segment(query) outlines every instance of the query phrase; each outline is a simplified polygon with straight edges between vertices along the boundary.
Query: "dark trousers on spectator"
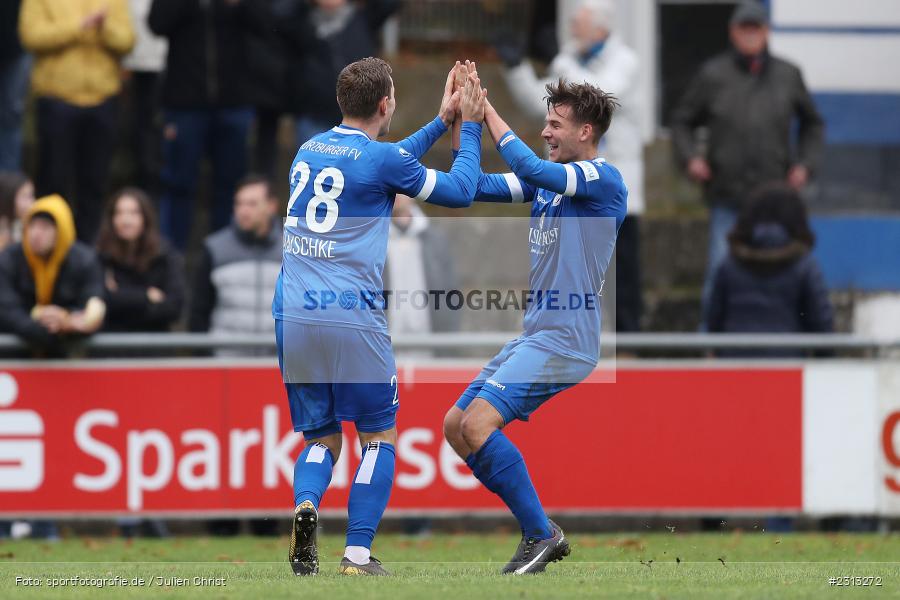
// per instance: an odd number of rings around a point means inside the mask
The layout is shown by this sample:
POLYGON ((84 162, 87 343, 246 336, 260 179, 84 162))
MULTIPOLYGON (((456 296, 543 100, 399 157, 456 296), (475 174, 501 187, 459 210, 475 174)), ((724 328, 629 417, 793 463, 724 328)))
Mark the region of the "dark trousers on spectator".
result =
POLYGON ((278 127, 281 115, 280 111, 269 109, 257 109, 256 138, 254 160, 254 171, 267 177, 274 182, 279 175, 277 171, 278 165, 278 127))
POLYGON ((21 53, 19 57, 0 59, 0 171, 21 171, 22 133, 22 124, 28 88, 31 63, 31 55, 21 53))
POLYGON ((165 116, 163 149, 162 192, 160 199, 160 220, 164 234, 179 250, 184 251, 188 245, 195 206, 197 182, 203 158, 209 154, 212 163, 213 181, 211 188, 212 202, 210 213, 210 229, 214 231, 226 226, 231 220, 234 193, 237 182, 245 175, 247 160, 247 141, 254 114, 251 108, 223 108, 203 110, 167 110, 165 116))
POLYGON ((619 231, 615 249, 616 330, 620 332, 635 332, 640 330, 640 324, 643 306, 642 299, 640 259, 640 218, 635 215, 627 215, 619 231))
POLYGON ((56 193, 62 195, 73 208, 78 239, 93 245, 99 227, 102 209, 106 199, 110 160, 115 141, 115 133, 117 102, 113 97, 96 106, 88 107, 76 106, 54 98, 42 97, 37 100, 37 124, 39 151, 39 165, 37 186, 39 196, 56 193))
POLYGON ((728 234, 735 224, 738 217, 738 211, 727 206, 714 205, 710 208, 709 225, 708 257, 701 301, 702 305, 701 310, 702 318, 701 331, 708 331, 707 318, 714 279, 719 266, 729 253, 728 234))
POLYGON ((161 159, 160 152, 160 127, 158 110, 162 77, 159 73, 146 71, 134 71, 129 82, 131 107, 130 125, 132 130, 132 137, 130 145, 134 172, 134 184, 155 196, 158 191, 158 183, 161 159))

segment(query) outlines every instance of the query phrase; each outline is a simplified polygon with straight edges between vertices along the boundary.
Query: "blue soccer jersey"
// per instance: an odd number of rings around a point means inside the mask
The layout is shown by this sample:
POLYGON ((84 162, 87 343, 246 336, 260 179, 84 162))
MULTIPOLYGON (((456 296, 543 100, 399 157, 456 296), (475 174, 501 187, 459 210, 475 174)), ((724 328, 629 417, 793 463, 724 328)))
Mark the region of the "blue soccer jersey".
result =
POLYGON ((599 359, 601 323, 600 301, 605 277, 619 228, 626 214, 627 189, 617 169, 600 159, 569 164, 558 164, 540 159, 510 131, 499 141, 498 150, 514 172, 501 175, 481 175, 476 200, 495 202, 532 202, 528 241, 530 256, 530 300, 525 311, 523 335, 507 343, 467 387, 455 405, 464 412, 477 397, 483 398, 497 410, 505 424, 517 419, 527 421, 533 412, 551 397, 587 378, 599 359))
POLYGON ((600 302, 605 276, 614 248, 618 230, 626 214, 627 189, 618 170, 601 158, 569 164, 560 164, 540 159, 510 131, 501 140, 497 148, 514 173, 481 176, 476 200, 500 202, 532 202, 529 236, 530 266, 530 299, 524 317, 524 334, 533 344, 556 354, 594 363, 598 361, 601 320, 600 302))
POLYGON ((299 148, 290 171, 290 196, 284 230, 283 263, 273 302, 274 319, 386 332, 382 279, 393 199, 396 193, 403 193, 419 200, 452 207, 469 206, 476 190, 479 172, 481 124, 463 123, 462 148, 449 173, 426 169, 418 160, 447 129, 437 118, 412 136, 398 143, 383 143, 371 139, 361 130, 339 126, 315 136, 299 148))

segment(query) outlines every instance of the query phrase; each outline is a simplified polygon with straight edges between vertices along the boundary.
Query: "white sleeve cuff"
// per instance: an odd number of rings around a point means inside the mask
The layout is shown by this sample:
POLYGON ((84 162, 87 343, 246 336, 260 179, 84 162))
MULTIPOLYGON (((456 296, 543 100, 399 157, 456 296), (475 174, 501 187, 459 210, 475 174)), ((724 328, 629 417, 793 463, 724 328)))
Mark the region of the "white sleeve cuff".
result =
POLYGON ((432 169, 427 169, 425 180, 423 186, 419 192, 415 197, 416 200, 423 201, 427 201, 434 189, 437 179, 436 172, 432 169))

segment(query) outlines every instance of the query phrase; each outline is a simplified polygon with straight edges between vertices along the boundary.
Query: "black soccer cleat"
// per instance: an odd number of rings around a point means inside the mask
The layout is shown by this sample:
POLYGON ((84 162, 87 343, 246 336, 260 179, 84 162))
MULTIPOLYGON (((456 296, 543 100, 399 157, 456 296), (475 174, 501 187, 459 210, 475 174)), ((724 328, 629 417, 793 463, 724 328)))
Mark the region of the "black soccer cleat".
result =
POLYGON ((316 536, 318 517, 317 510, 311 502, 307 500, 296 507, 292 527, 289 552, 289 561, 295 576, 303 576, 317 574, 319 570, 317 547, 317 534, 316 536))
POLYGON ((381 562, 373 556, 371 556, 369 562, 363 565, 356 564, 346 557, 343 558, 340 564, 340 574, 344 575, 361 576, 386 576, 391 575, 383 567, 381 562))
POLYGON ((551 520, 549 522, 554 534, 550 539, 538 540, 531 538, 523 538, 511 560, 502 571, 503 574, 523 575, 543 572, 549 563, 562 560, 570 554, 570 547, 560 527, 551 520))

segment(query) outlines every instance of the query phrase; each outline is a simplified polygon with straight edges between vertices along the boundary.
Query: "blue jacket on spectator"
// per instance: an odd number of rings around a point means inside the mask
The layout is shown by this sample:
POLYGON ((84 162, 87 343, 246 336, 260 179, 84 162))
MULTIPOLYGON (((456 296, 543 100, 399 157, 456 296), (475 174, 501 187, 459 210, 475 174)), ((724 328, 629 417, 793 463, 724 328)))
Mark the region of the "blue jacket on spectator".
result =
MULTIPOLYGON (((830 332, 834 329, 832 309, 819 265, 806 246, 789 238, 783 226, 773 223, 756 226, 752 245, 733 244, 730 255, 721 264, 715 276, 707 321, 710 332, 749 333, 799 333, 830 332)), ((720 356, 801 356, 798 352, 773 350, 765 352, 732 351, 720 352, 720 356)))
MULTIPOLYGON (((709 332, 750 333, 806 333, 829 332, 833 331, 833 313, 820 267, 811 253, 814 237, 809 228, 802 202, 795 192, 783 186, 768 187, 750 200, 729 237, 730 252, 716 272, 706 318, 709 332)), ((755 351, 753 355, 776 356, 797 355, 774 349, 763 353, 755 351)), ((746 352, 728 352, 732 356, 748 356, 746 352)))

